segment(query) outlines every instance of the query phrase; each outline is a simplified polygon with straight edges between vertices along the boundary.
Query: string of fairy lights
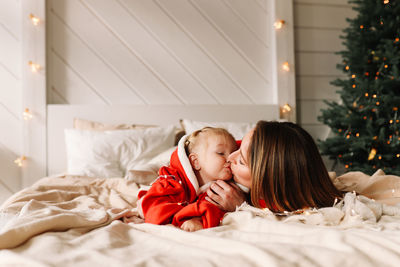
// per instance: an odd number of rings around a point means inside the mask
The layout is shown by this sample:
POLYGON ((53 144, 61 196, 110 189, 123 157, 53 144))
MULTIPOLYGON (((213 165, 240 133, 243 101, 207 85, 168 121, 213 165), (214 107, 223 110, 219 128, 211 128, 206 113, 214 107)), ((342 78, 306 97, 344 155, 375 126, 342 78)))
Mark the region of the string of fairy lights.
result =
MULTIPOLYGON (((25 123, 26 122, 33 119, 35 117, 34 116, 31 110, 27 107, 23 110, 22 117, 25 123)), ((28 61, 28 67, 32 73, 37 73, 40 71, 41 67, 40 65, 33 61, 28 61)), ((31 13, 28 17, 29 18, 31 22, 33 27, 35 27, 39 26, 41 22, 40 18, 31 13)), ((14 162, 17 166, 22 167, 24 166, 24 162, 27 160, 27 156, 26 156, 22 154, 21 156, 14 160, 14 162)))
MULTIPOLYGON (((357 103, 363 97, 370 100, 376 106, 370 110, 374 113, 379 112, 379 108, 382 104, 377 93, 370 93, 366 92, 361 96, 357 100, 353 102, 353 107, 361 110, 365 108, 365 106, 357 103)), ((382 70, 374 73, 371 73, 367 71, 363 73, 366 77, 370 77, 375 74, 374 79, 377 80, 383 78, 390 69, 390 65, 384 61, 388 59, 385 57, 382 58, 383 62, 382 70)), ((357 138, 361 137, 359 132, 352 133, 350 126, 345 132, 344 129, 337 129, 338 133, 342 133, 346 140, 347 140, 353 137, 357 138)), ((393 118, 388 118, 387 122, 391 125, 400 123, 399 116, 398 112, 400 107, 394 106, 392 108, 393 114, 393 118)), ((371 147, 368 158, 368 162, 376 158, 381 161, 383 155, 380 155, 377 147, 371 147)), ((399 131, 395 131, 393 137, 393 134, 389 135, 386 141, 388 145, 395 141, 400 141, 400 136, 399 131)), ((372 59, 368 59, 367 63, 371 63, 373 61, 377 62, 382 59, 374 51, 370 51, 372 59)), ((357 78, 355 74, 351 74, 352 82, 353 80, 352 88, 358 88, 355 80, 357 78)), ((344 61, 344 68, 347 72, 351 71, 348 63, 344 61)), ((400 44, 400 37, 395 37, 393 41, 394 44, 400 44)), ((362 120, 372 120, 373 118, 370 114, 370 116, 365 115, 362 120)), ((364 30, 368 27, 362 24, 359 26, 360 30, 364 30)), ((385 5, 390 4, 390 0, 382 0, 385 5)), ((345 165, 346 169, 350 167, 352 164, 351 162, 345 165)), ((396 153, 393 157, 400 158, 400 153, 396 153)), ((374 136, 371 138, 375 141, 378 140, 378 136, 374 136)), ((380 25, 384 24, 384 20, 380 20, 380 25)), ((396 78, 393 76, 388 77, 392 80, 396 78)), ((339 153, 338 157, 341 158, 344 156, 339 153)), ((375 165, 371 166, 375 169, 378 167, 375 165)))
MULTIPOLYGON (((29 66, 31 72, 34 73, 38 73, 42 67, 40 65, 33 61, 28 61, 28 68, 29 66)), ((33 27, 36 27, 40 25, 42 21, 40 18, 31 13, 29 16, 28 16, 31 22, 33 27)), ((24 120, 24 121, 28 121, 34 118, 33 114, 29 108, 25 108, 22 115, 24 120)), ((292 107, 287 103, 280 108, 281 114, 289 115, 292 111, 292 107)), ((20 167, 23 167, 24 163, 27 159, 26 155, 21 155, 21 156, 16 159, 15 159, 14 163, 20 167)), ((274 24, 274 28, 277 30, 281 30, 285 26, 286 22, 283 20, 277 20, 274 24)), ((282 63, 282 70, 286 72, 290 72, 291 68, 290 63, 286 61, 282 63)))
MULTIPOLYGON (((280 107, 280 113, 282 117, 288 117, 292 111, 292 107, 287 103, 284 104, 284 105, 280 107)), ((286 22, 287 21, 279 19, 275 21, 274 26, 275 30, 278 31, 285 27, 286 22)), ((290 72, 291 68, 290 64, 288 61, 284 61, 281 66, 282 70, 286 72, 290 72)))

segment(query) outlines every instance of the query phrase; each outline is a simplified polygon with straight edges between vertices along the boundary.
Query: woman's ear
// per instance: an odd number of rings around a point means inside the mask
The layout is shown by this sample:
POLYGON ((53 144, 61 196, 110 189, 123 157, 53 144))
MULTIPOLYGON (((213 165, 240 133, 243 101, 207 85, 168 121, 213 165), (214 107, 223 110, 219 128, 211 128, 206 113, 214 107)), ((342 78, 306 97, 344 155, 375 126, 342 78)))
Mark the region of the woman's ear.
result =
POLYGON ((189 160, 193 169, 199 171, 201 168, 199 163, 198 156, 196 153, 190 153, 188 157, 189 157, 189 160))

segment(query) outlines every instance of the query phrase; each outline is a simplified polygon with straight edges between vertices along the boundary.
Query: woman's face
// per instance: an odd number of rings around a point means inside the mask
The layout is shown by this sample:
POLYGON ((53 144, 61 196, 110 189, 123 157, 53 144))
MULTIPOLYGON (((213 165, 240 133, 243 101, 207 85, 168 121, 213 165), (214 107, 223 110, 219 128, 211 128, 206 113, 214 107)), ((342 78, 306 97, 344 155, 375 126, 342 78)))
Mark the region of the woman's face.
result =
POLYGON ((240 148, 229 155, 228 159, 231 163, 231 168, 233 176, 234 181, 247 187, 251 188, 252 181, 250 169, 248 163, 248 151, 251 139, 253 135, 254 129, 252 129, 244 136, 241 144, 240 148))

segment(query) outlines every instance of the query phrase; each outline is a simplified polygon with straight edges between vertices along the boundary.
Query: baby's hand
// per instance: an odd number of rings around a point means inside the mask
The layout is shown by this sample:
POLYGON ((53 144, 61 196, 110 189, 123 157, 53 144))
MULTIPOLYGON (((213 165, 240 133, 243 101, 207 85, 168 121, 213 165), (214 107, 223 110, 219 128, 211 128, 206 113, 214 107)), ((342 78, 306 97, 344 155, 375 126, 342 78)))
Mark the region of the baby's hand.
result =
POLYGON ((187 231, 191 232, 203 229, 202 221, 200 217, 197 217, 190 219, 186 221, 181 225, 181 229, 187 231))

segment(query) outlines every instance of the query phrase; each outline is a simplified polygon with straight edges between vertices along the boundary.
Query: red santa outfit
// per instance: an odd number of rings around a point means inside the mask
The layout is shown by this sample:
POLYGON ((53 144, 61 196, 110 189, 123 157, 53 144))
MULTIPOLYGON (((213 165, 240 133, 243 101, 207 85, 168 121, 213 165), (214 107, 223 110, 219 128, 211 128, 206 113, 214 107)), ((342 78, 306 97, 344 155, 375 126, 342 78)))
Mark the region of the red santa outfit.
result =
POLYGON ((188 157, 185 151, 184 145, 187 135, 179 141, 177 149, 172 153, 170 161, 170 166, 165 166, 159 169, 159 177, 151 186, 148 191, 140 191, 138 195, 139 199, 138 204, 138 209, 144 217, 146 223, 161 224, 172 224, 180 227, 185 221, 194 217, 201 217, 203 228, 218 226, 225 212, 221 210, 215 205, 205 200, 206 194, 204 191, 208 188, 208 184, 204 185, 200 188, 196 177, 194 173, 188 157))

